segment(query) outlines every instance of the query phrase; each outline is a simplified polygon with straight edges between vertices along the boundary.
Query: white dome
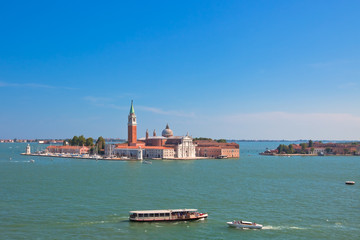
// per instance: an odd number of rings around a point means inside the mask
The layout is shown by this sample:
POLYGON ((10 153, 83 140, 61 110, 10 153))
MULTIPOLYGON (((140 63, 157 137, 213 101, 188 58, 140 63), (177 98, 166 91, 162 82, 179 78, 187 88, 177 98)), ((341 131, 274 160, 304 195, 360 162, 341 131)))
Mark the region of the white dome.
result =
POLYGON ((173 135, 173 131, 169 128, 168 123, 166 127, 162 132, 162 136, 165 137, 172 137, 173 135))

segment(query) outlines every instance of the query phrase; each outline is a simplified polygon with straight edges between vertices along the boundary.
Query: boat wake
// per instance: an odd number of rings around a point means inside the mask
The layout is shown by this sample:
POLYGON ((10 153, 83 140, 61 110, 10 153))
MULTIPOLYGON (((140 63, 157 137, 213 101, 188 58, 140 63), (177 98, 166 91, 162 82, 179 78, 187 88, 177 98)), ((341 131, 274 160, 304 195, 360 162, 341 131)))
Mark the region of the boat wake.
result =
POLYGON ((268 225, 270 226, 263 226, 263 228, 261 229, 266 230, 304 230, 307 228, 292 226, 272 226, 268 225))
POLYGON ((36 161, 27 160, 29 161, 21 161, 15 160, 11 160, 8 162, 15 163, 32 163, 36 161))

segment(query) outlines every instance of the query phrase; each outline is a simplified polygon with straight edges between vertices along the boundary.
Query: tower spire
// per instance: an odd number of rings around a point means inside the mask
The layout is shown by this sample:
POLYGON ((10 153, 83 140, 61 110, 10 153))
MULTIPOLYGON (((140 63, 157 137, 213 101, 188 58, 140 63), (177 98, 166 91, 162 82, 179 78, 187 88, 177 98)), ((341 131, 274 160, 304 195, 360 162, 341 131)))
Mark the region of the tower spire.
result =
POLYGON ((135 114, 134 108, 133 105, 133 99, 131 102, 130 114, 135 114))
POLYGON ((136 117, 133 105, 133 100, 131 101, 131 105, 130 112, 128 118, 128 145, 131 146, 136 146, 137 140, 137 126, 136 117))

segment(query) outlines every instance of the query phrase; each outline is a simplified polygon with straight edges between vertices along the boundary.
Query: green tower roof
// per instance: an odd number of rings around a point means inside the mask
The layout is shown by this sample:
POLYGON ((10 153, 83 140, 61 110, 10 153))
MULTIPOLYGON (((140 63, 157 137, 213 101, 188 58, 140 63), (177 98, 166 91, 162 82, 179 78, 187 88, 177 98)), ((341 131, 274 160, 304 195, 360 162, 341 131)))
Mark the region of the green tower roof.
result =
POLYGON ((130 114, 135 113, 133 105, 133 99, 131 102, 130 114))

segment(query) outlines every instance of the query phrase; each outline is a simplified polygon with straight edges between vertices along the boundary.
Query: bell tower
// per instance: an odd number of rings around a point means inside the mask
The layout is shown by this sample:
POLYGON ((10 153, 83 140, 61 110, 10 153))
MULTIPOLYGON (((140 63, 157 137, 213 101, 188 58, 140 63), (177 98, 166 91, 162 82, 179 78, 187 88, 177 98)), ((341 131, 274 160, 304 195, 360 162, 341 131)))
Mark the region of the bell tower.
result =
POLYGON ((128 146, 136 146, 137 140, 137 126, 136 117, 133 105, 133 101, 131 101, 131 105, 130 112, 128 118, 128 146))

